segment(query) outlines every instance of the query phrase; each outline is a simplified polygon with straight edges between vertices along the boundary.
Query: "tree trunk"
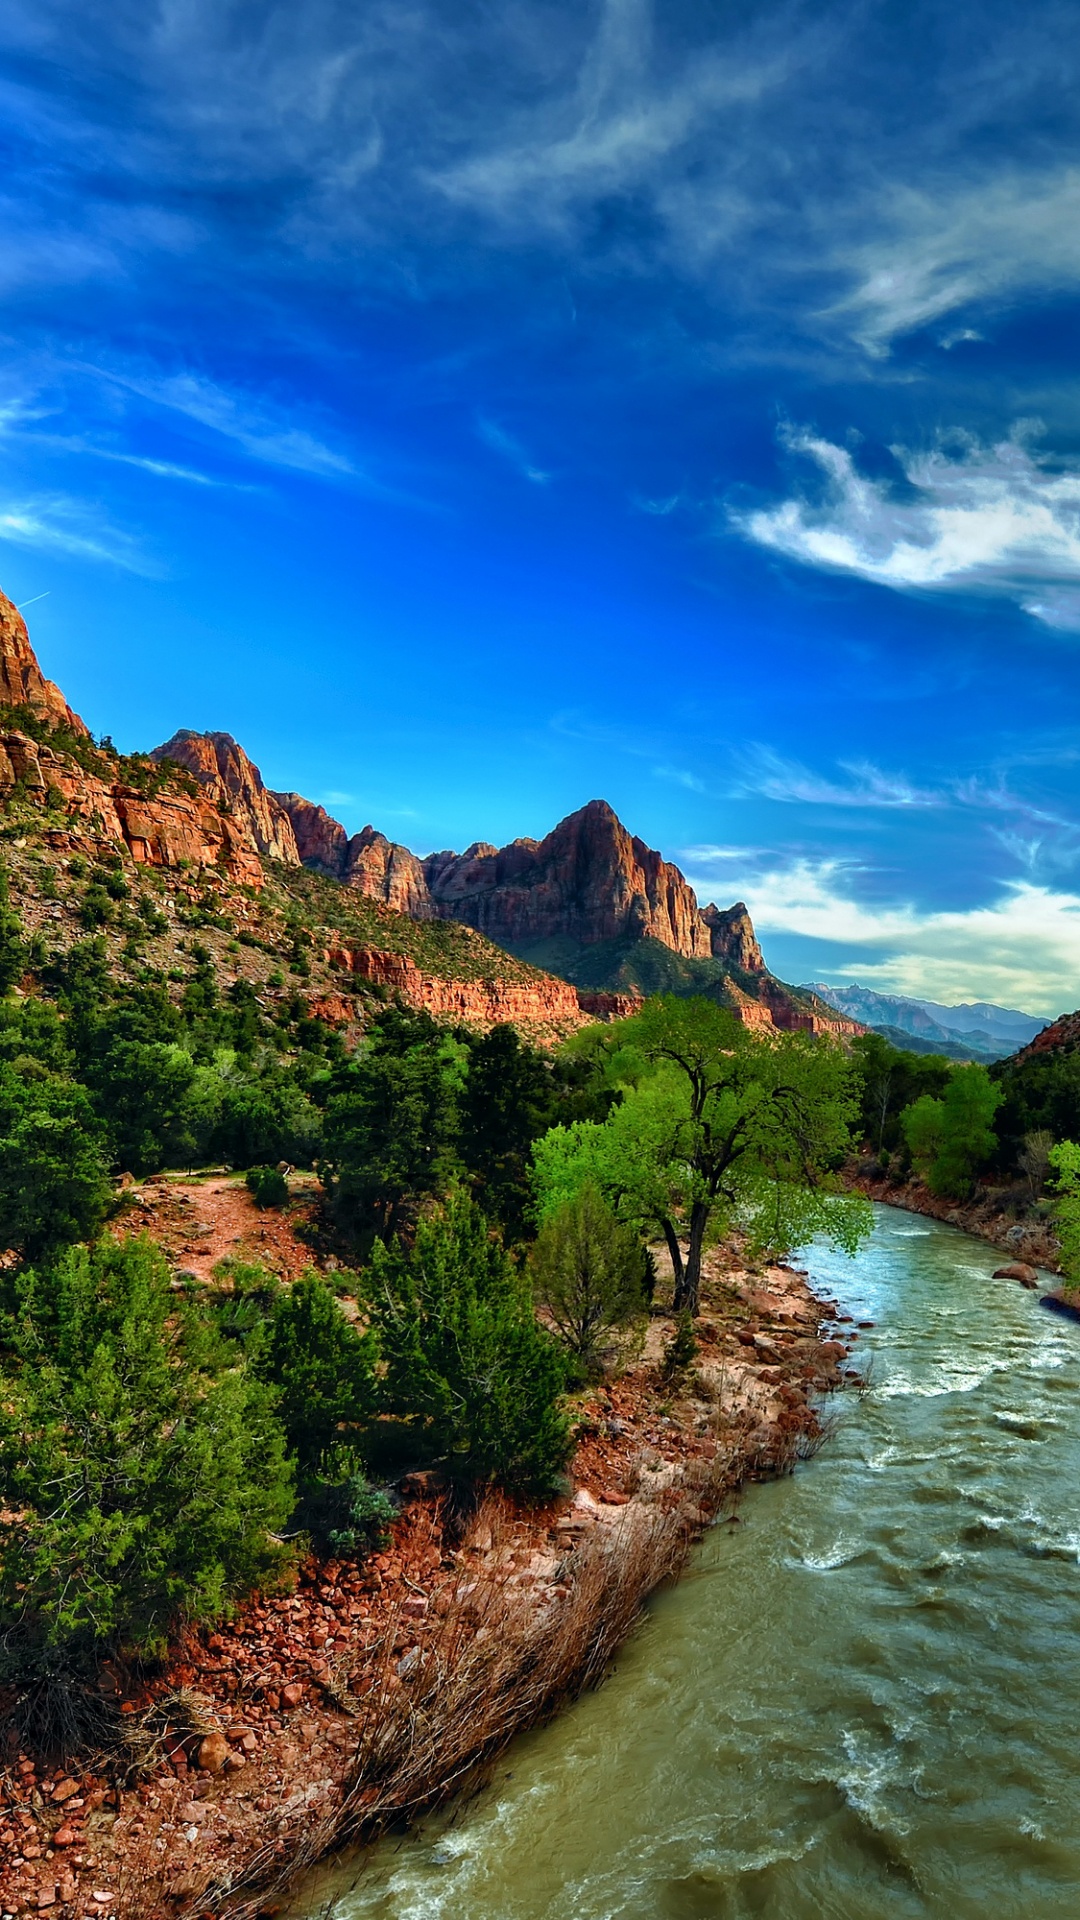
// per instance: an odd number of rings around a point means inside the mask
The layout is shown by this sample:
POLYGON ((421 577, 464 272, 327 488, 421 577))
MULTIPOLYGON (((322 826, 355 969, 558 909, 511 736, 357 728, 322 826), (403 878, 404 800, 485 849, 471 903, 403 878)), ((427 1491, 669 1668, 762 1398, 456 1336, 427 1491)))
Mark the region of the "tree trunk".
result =
POLYGON ((694 1202, 691 1212, 688 1252, 681 1284, 677 1283, 674 1303, 676 1311, 688 1311, 692 1316, 699 1312, 700 1277, 703 1242, 709 1216, 709 1208, 703 1201, 694 1202))
POLYGON ((684 1267, 681 1246, 673 1223, 667 1219, 662 1219, 660 1223, 672 1263, 674 1282, 674 1297, 676 1310, 679 1310, 680 1294, 685 1284, 684 1267))

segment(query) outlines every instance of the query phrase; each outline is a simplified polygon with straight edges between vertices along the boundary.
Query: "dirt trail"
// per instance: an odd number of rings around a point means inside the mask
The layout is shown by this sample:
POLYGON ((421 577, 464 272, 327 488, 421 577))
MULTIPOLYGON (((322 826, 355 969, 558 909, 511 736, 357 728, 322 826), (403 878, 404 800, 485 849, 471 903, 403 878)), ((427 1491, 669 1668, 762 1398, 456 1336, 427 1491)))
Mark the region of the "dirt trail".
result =
POLYGON ((150 1232, 177 1269, 208 1283, 219 1260, 230 1258, 263 1265, 283 1280, 292 1281, 306 1268, 323 1264, 316 1253, 297 1233, 310 1223, 316 1209, 318 1188, 314 1175, 298 1174, 290 1177, 290 1203, 286 1209, 257 1209, 241 1176, 159 1176, 129 1190, 126 1207, 113 1228, 119 1236, 150 1232))

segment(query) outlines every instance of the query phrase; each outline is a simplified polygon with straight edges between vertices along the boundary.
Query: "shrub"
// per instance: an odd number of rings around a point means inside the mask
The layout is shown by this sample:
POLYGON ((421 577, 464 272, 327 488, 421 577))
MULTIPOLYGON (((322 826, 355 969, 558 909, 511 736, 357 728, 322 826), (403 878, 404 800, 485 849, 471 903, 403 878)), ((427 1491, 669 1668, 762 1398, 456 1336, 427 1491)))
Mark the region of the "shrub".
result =
POLYGON ((594 1185, 590 1185, 546 1220, 532 1249, 530 1268, 536 1297, 548 1312, 560 1338, 587 1372, 595 1370, 612 1331, 626 1327, 643 1312, 645 1267, 642 1248, 635 1234, 619 1224, 594 1185))
POLYGON ((24 1663, 41 1649, 118 1646, 141 1651, 160 1650, 178 1622, 212 1619, 281 1563, 282 1550, 270 1537, 293 1508, 291 1476, 268 1390, 240 1364, 214 1374, 205 1368, 201 1335, 173 1310, 167 1265, 157 1246, 144 1239, 69 1249, 52 1267, 25 1276, 20 1288, 20 1313, 0 1394, 0 1464, 8 1501, 21 1518, 0 1531, 0 1598, 6 1618, 18 1629, 7 1658, 24 1663))
POLYGON ((246 1175, 246 1185, 258 1208, 277 1208, 285 1205, 289 1197, 289 1190, 286 1176, 276 1167, 251 1168, 246 1175))
POLYGON ((276 1389, 278 1413, 289 1445, 303 1474, 317 1470, 329 1449, 341 1440, 343 1426, 357 1440, 374 1412, 377 1347, 371 1334, 362 1334, 350 1325, 326 1283, 316 1273, 307 1273, 277 1298, 264 1347, 257 1363, 261 1377, 276 1389))
POLYGON ((925 1094, 901 1113, 902 1132, 917 1168, 935 1195, 964 1198, 971 1192, 974 1174, 992 1155, 997 1144, 992 1122, 1003 1097, 1001 1089, 993 1084, 985 1068, 974 1063, 956 1068, 941 1100, 925 1094))
POLYGON ((386 1390, 390 1409, 423 1428, 430 1457, 446 1459, 452 1477, 473 1482, 496 1482, 514 1491, 541 1492, 549 1489, 568 1455, 570 1430, 559 1403, 567 1381, 566 1362, 553 1338, 536 1324, 528 1279, 515 1266, 498 1235, 467 1196, 454 1195, 448 1204, 418 1224, 412 1248, 376 1243, 370 1273, 372 1316, 387 1365, 386 1390))
POLYGON ((82 1087, 33 1063, 36 1073, 19 1072, 20 1063, 0 1064, 0 1246, 33 1261, 71 1242, 93 1234, 103 1219, 111 1195, 103 1148, 103 1130, 82 1087))
POLYGON ((7 869, 0 865, 0 996, 7 994, 20 979, 27 965, 27 952, 20 918, 10 905, 7 869))
POLYGON ((291 1525, 304 1531, 318 1548, 338 1556, 359 1557, 385 1546, 389 1528, 398 1510, 386 1491, 372 1486, 348 1449, 334 1449, 328 1458, 325 1471, 306 1480, 291 1525))

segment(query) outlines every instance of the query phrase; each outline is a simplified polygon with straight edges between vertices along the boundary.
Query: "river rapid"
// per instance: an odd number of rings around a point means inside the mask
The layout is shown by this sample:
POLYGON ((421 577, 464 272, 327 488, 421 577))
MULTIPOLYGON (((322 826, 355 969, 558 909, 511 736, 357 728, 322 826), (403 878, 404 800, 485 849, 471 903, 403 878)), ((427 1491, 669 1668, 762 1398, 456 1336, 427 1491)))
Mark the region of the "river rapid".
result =
POLYGON ((788 1480, 750 1489, 737 1519, 711 1531, 679 1586, 659 1596, 604 1687, 509 1751, 490 1786, 474 1801, 309 1882, 294 1913, 315 1916, 333 1894, 336 1920, 880 1920, 939 1915, 944 1920, 1047 1920, 1080 1912, 1080 1326, 1048 1312, 1016 1284, 992 1280, 994 1249, 938 1223, 879 1206, 873 1238, 853 1262, 814 1246, 803 1257, 815 1281, 857 1319, 876 1322, 858 1338, 873 1390, 837 1397, 838 1430, 822 1453, 788 1480))

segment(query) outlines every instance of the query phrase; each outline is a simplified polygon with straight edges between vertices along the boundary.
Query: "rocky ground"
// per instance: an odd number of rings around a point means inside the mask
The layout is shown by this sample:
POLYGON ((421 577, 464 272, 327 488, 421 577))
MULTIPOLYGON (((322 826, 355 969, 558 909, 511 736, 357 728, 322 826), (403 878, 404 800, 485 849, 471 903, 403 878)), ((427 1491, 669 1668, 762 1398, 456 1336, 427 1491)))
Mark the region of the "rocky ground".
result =
MULTIPOLYGON (((250 1602, 228 1626, 190 1636, 164 1668, 146 1674, 115 1667, 102 1674, 102 1696, 123 1733, 110 1755, 84 1767, 51 1765, 34 1752, 12 1754, 0 1777, 0 1913, 127 1919, 232 1912, 246 1888, 246 1913, 269 1911, 293 1861, 311 1859, 346 1831, 352 1835, 439 1790, 439 1739, 424 1766, 386 1759, 390 1732, 414 1738, 419 1699, 437 1727, 438 1707, 429 1677, 442 1658, 461 1668, 464 1648, 482 1679, 485 1639, 495 1660, 502 1639, 556 1648, 565 1624, 596 1642, 588 1609, 617 1608, 595 1569, 638 1555, 640 1588, 624 1588, 609 1639, 628 1629, 644 1590, 677 1565, 685 1546, 741 1478, 789 1467, 820 1440, 817 1395, 856 1373, 847 1356, 856 1332, 789 1266, 748 1273, 732 1255, 713 1256, 696 1331, 700 1352, 674 1381, 662 1369, 672 1319, 654 1311, 642 1349, 620 1376, 581 1399, 571 1493, 543 1510, 490 1502, 466 1524, 450 1515, 436 1479, 414 1474, 401 1483, 402 1508, 387 1548, 364 1563, 310 1560, 299 1569, 295 1590, 250 1602)), ((205 1280, 222 1257, 258 1258, 288 1280, 309 1263, 335 1264, 309 1243, 316 1196, 306 1183, 285 1214, 257 1213, 241 1183, 214 1176, 151 1181, 130 1194, 117 1231, 153 1231, 178 1266, 205 1280)), ((522 1694, 498 1741, 572 1689, 574 1652, 557 1687, 522 1694)), ((457 1751, 464 1767, 470 1736, 460 1735, 457 1751)))

